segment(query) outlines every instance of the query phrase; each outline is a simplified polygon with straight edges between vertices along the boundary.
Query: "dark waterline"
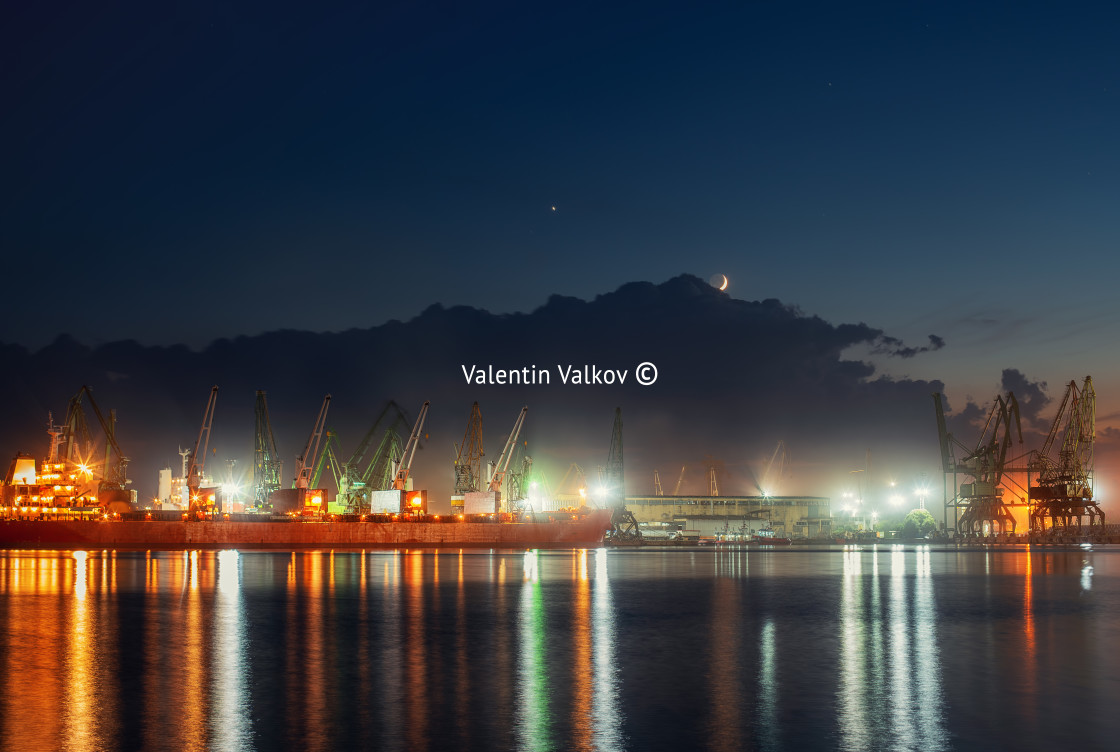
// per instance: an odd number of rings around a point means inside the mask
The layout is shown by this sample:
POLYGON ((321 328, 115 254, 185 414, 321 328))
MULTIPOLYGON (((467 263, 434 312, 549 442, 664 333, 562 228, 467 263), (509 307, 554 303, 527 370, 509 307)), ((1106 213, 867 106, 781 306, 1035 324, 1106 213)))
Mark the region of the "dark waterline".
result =
POLYGON ((1113 708, 1120 699, 1120 552, 1109 550, 941 550, 909 545, 809 551, 330 552, 0 552, 0 742, 4 749, 476 749, 480 750, 823 749, 1113 749, 1117 742, 1113 708))

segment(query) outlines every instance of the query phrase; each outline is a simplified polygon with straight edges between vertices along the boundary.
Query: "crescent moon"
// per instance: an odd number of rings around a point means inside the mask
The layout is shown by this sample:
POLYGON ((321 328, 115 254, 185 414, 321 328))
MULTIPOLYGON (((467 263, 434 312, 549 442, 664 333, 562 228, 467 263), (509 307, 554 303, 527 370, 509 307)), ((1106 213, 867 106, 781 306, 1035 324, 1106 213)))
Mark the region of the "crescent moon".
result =
POLYGON ((723 278, 723 284, 718 288, 722 291, 726 291, 729 281, 727 275, 721 275, 723 278))

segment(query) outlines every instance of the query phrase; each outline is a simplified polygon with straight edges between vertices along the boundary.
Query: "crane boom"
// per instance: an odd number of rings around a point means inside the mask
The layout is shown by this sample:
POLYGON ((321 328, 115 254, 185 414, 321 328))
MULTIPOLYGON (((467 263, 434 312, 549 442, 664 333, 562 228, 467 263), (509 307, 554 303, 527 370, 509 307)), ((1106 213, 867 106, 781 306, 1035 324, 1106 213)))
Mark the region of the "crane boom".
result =
POLYGON ((303 452, 297 459, 297 473, 294 486, 299 489, 306 489, 310 487, 310 481, 314 468, 320 441, 325 427, 326 417, 332 395, 326 394, 317 419, 303 452))
POLYGON ((687 466, 685 464, 682 468, 674 489, 673 496, 679 496, 682 483, 685 475, 685 471, 687 466))
POLYGON ((526 405, 520 412, 503 450, 495 466, 495 472, 489 483, 488 491, 499 492, 513 454, 513 448, 516 443, 528 409, 526 405))
POLYGON ((97 404, 90 387, 83 385, 72 401, 76 409, 80 409, 80 405, 83 395, 87 397, 90 406, 107 440, 106 453, 107 462, 110 448, 117 459, 117 466, 110 473, 107 463, 104 481, 105 485, 116 488, 123 489, 129 482, 126 477, 126 468, 128 462, 115 438, 115 412, 110 410, 110 421, 106 420, 97 404))
POLYGON ((394 477, 393 488, 397 490, 406 490, 407 481, 414 455, 419 443, 419 439, 425 418, 429 408, 430 402, 426 401, 423 404, 412 432, 402 452, 401 458, 394 470, 394 477))

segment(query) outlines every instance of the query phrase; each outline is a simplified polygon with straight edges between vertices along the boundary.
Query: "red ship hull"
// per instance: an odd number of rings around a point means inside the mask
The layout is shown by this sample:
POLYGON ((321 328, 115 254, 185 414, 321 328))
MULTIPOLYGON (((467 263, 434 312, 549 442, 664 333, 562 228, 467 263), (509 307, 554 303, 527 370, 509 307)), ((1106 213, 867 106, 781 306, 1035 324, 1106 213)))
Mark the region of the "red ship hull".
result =
POLYGON ((86 549, 90 548, 148 550, 205 549, 310 549, 432 547, 467 548, 580 548, 601 546, 612 516, 610 510, 595 510, 579 515, 550 515, 548 521, 519 522, 497 521, 396 521, 390 522, 264 521, 60 520, 0 520, 0 549, 86 549))

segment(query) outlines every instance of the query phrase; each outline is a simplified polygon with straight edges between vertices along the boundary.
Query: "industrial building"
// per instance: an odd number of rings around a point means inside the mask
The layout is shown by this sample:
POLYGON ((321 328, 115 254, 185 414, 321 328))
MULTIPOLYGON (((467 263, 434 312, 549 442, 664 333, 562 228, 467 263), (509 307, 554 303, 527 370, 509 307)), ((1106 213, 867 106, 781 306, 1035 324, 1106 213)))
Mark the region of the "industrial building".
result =
POLYGON ((655 525, 662 524, 703 538, 724 537, 748 537, 759 530, 770 529, 791 539, 828 537, 831 532, 830 499, 826 497, 773 496, 626 496, 626 507, 640 524, 655 525))

